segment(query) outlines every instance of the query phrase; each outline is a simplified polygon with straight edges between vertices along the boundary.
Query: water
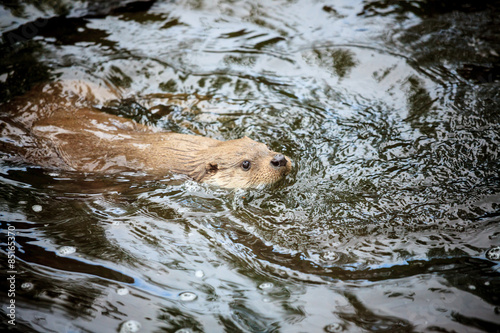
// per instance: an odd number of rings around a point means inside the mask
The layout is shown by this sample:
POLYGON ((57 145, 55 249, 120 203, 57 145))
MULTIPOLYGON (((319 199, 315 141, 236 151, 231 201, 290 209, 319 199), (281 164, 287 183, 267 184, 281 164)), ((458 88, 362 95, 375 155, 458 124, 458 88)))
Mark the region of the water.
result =
POLYGON ((15 296, 9 296, 10 281, 2 279, 2 312, 14 298, 16 327, 3 318, 2 327, 21 332, 101 332, 105 331, 176 332, 420 332, 425 331, 500 332, 500 280, 498 252, 500 241, 500 120, 499 67, 500 39, 498 2, 476 2, 300 1, 246 1, 69 2, 13 2, 0 6, 1 47, 0 102, 24 93, 36 83, 62 79, 81 80, 114 88, 119 98, 94 107, 168 130, 228 140, 247 135, 294 159, 294 170, 286 181, 266 190, 230 191, 197 184, 173 175, 157 181, 126 174, 111 176, 62 172, 3 162, 0 169, 1 270, 8 275, 9 231, 15 231, 15 296))

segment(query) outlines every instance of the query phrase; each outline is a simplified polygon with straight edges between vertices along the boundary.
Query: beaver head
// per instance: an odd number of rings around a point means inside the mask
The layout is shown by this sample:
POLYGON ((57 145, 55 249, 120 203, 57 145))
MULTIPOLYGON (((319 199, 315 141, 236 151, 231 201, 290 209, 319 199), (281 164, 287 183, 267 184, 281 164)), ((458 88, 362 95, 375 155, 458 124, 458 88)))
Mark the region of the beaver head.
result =
POLYGON ((200 150, 195 153, 192 159, 183 166, 189 170, 177 170, 190 176, 194 179, 198 181, 227 188, 254 188, 274 183, 281 179, 290 172, 292 168, 291 161, 288 157, 270 150, 266 145, 255 141, 245 136, 244 138, 227 141, 217 141, 215 144, 200 150))

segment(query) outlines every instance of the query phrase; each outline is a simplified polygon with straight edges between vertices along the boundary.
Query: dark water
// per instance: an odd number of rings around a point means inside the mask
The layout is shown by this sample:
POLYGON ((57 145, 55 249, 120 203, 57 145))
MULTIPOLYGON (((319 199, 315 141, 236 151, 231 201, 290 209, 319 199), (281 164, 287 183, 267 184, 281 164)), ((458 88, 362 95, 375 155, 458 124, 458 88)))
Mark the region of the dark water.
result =
POLYGON ((285 182, 266 190, 230 191, 207 187, 172 175, 155 182, 128 175, 104 176, 52 171, 4 162, 0 165, 1 275, 10 277, 9 253, 15 253, 15 295, 8 296, 12 280, 1 279, 2 328, 23 332, 126 332, 136 321, 144 332, 500 332, 500 10, 499 1, 237 1, 77 2, 61 1, 11 1, 0 5, 1 48, 0 99, 3 103, 27 91, 33 84, 61 79, 81 80, 115 87, 123 97, 95 107, 173 131, 230 140, 246 135, 292 157, 295 169, 285 182), (15 327, 8 323, 7 306, 15 300, 15 327), (15 251, 9 252, 8 230, 15 232, 15 251))

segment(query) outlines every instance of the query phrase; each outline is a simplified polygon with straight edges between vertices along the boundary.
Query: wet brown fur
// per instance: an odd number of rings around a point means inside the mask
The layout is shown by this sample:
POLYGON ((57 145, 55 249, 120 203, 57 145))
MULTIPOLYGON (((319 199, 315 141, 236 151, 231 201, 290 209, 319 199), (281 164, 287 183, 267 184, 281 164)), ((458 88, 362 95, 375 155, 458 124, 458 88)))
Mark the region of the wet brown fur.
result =
POLYGON ((197 181, 229 188, 239 188, 254 187, 273 183, 283 178, 291 169, 291 160, 286 156, 287 165, 278 167, 271 165, 271 160, 278 154, 269 149, 263 144, 246 137, 236 140, 224 141, 198 136, 166 132, 120 117, 101 112, 85 105, 89 102, 98 103, 110 98, 113 94, 107 90, 79 83, 70 82, 48 85, 34 90, 22 97, 2 107, 2 114, 0 118, 0 149, 3 153, 3 158, 14 159, 48 168, 89 172, 115 173, 123 171, 139 171, 159 177, 173 172, 187 175, 197 181), (243 161, 250 161, 252 167, 246 172, 242 167, 243 161))

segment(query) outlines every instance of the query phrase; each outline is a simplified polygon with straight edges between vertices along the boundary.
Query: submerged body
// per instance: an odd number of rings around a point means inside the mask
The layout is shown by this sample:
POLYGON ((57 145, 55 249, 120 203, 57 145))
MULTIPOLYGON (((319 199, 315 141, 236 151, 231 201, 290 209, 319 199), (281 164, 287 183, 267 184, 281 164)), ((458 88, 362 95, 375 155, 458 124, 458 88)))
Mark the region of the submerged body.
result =
POLYGON ((88 107, 75 106, 74 88, 69 96, 60 86, 52 85, 48 88, 32 92, 8 105, 0 118, 0 148, 5 158, 14 159, 48 168, 89 172, 114 173, 125 171, 139 171, 159 177, 171 172, 184 174, 197 181, 229 188, 245 188, 271 184, 281 179, 291 171, 291 162, 289 158, 270 150, 263 144, 246 137, 236 140, 224 141, 198 136, 165 132, 127 119, 97 111, 88 107))

